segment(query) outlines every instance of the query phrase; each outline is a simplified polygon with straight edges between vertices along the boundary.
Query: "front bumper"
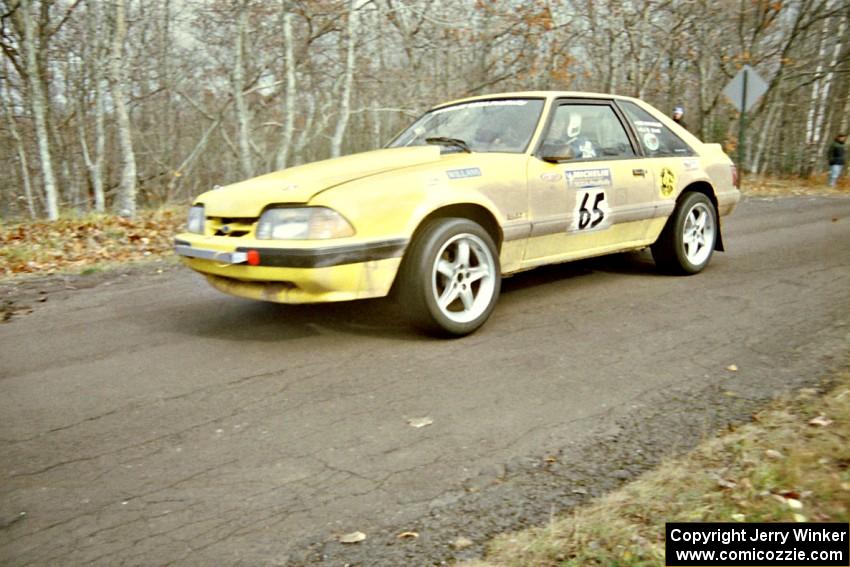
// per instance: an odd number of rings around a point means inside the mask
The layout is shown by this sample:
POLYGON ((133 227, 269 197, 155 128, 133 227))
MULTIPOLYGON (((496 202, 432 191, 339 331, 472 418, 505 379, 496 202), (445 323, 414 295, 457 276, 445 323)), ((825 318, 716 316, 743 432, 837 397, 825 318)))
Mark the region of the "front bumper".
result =
POLYGON ((175 253, 182 257, 210 260, 217 263, 232 264, 240 264, 248 262, 248 256, 247 252, 224 252, 201 248, 194 248, 188 243, 181 241, 176 241, 175 246, 175 253))
MULTIPOLYGON (((246 298, 283 303, 305 303, 341 301, 385 296, 389 293, 407 244, 407 239, 396 239, 330 246, 270 247, 265 240, 262 247, 246 246, 234 246, 233 238, 209 237, 184 233, 175 239, 175 251, 187 266, 205 275, 211 285, 223 292, 246 298)), ((253 240, 244 244, 259 243, 253 240)))

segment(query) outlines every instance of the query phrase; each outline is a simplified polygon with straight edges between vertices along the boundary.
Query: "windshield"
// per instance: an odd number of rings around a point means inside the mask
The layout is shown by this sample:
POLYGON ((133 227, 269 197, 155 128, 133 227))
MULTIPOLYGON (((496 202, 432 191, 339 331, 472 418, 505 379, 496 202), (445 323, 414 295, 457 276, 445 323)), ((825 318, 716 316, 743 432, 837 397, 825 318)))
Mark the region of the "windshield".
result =
POLYGON ((520 153, 525 151, 533 134, 541 113, 544 101, 539 99, 499 99, 463 103, 430 111, 420 118, 390 143, 388 147, 397 147, 421 145, 436 143, 441 144, 443 152, 464 151, 459 141, 466 145, 472 152, 497 152, 520 153))

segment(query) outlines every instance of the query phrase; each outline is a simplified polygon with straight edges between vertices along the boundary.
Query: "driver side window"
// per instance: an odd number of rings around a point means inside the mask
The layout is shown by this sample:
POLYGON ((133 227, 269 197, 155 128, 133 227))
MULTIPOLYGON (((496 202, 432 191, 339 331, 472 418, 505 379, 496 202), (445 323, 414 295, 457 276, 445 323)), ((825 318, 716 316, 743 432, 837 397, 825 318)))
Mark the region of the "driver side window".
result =
POLYGON ((635 156, 635 152, 621 123, 611 107, 606 105, 577 104, 570 103, 557 106, 548 132, 541 147, 543 155, 556 155, 565 160, 582 160, 605 159, 635 156))

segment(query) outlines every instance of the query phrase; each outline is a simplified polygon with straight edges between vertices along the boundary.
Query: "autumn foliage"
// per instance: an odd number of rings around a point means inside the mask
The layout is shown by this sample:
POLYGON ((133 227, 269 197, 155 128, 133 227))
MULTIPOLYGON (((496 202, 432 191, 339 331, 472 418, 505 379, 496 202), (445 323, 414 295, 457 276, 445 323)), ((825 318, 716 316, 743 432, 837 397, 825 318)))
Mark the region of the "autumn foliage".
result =
POLYGON ((98 264, 141 260, 170 253, 173 247, 173 238, 185 219, 185 211, 173 208, 142 212, 134 219, 103 215, 92 215, 74 218, 62 218, 55 222, 31 222, 6 226, 0 225, 0 277, 7 277, 15 274, 32 273, 46 274, 68 270, 78 270, 98 264))

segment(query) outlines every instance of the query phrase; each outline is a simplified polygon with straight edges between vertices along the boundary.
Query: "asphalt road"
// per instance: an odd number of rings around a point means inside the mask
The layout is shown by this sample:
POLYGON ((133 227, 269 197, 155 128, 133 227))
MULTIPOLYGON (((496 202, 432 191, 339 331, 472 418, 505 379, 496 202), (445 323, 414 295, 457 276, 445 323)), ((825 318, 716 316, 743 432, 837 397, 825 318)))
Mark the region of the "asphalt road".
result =
MULTIPOLYGON (((535 463, 554 453, 568 461, 571 449, 610 435, 612 425, 639 411, 670 407, 707 391, 750 391, 758 399, 818 379, 847 356, 850 310, 850 198, 795 198, 745 201, 725 225, 726 253, 716 255, 707 271, 693 278, 658 275, 645 252, 535 270, 506 280, 497 312, 480 332, 458 341, 433 340, 411 332, 384 301, 295 307, 256 303, 220 295, 183 268, 121 278, 87 289, 51 296, 31 314, 0 326, 0 563, 13 565, 142 564, 284 564, 305 560, 307 549, 320 549, 329 564, 344 564, 348 552, 385 534, 383 547, 417 545, 428 539, 426 517, 450 518, 463 536, 463 499, 490 489, 473 485, 479 477, 508 481, 520 462, 535 463), (349 546, 331 543, 340 535, 358 530, 368 534, 366 543, 349 546), (420 542, 385 536, 420 529, 420 542), (427 417, 433 423, 417 429, 408 421, 427 417)), ((673 445, 677 427, 664 427, 673 445)))

